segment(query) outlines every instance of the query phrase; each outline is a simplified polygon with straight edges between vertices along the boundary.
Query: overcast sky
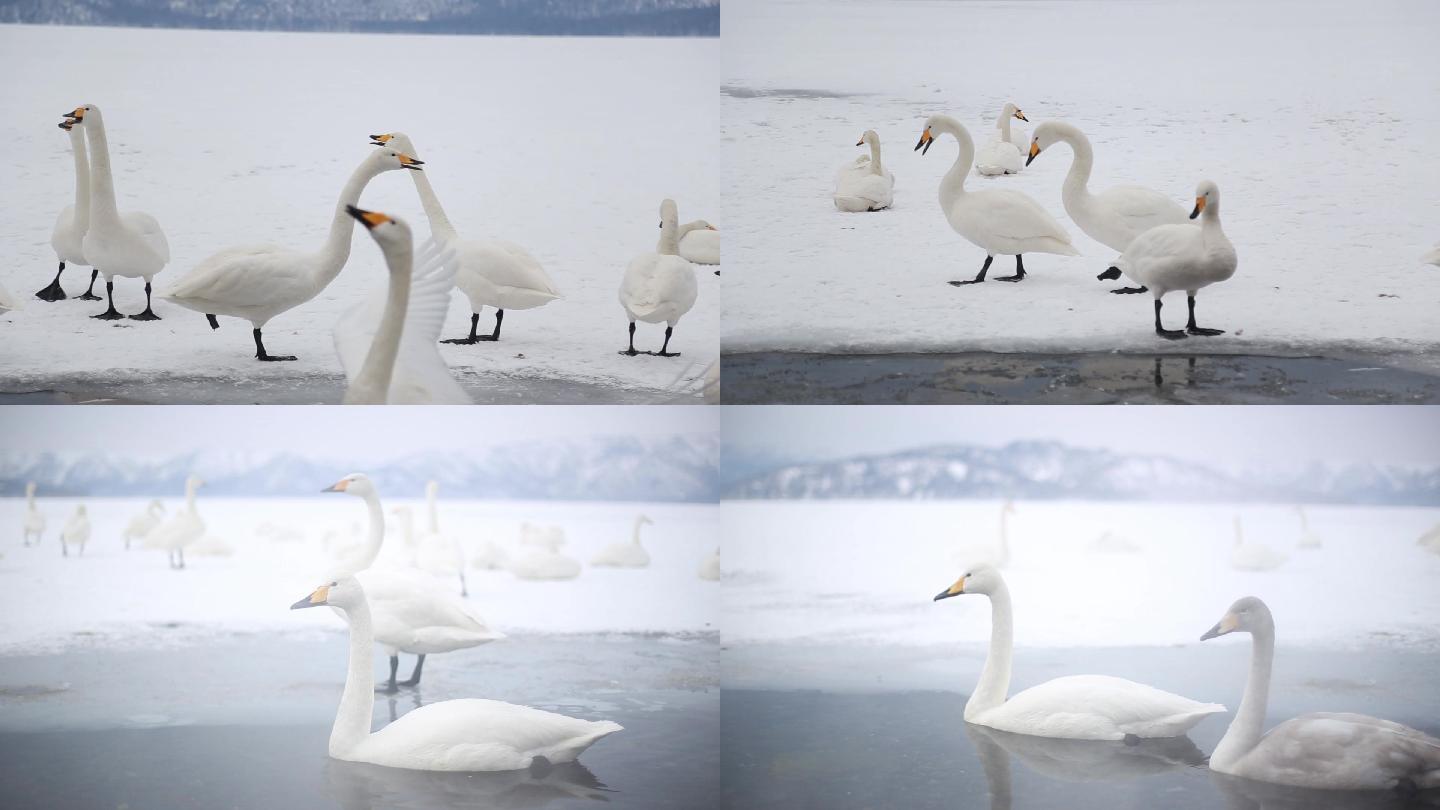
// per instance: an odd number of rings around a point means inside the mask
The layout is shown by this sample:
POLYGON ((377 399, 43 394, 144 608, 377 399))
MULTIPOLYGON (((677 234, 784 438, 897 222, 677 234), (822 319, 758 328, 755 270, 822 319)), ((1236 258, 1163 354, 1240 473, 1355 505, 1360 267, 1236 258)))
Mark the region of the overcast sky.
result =
POLYGON ((1019 439, 1055 439, 1077 446, 1159 454, 1229 466, 1319 461, 1424 464, 1440 464, 1440 408, 1421 406, 1133 406, 1070 407, 1066 406, 854 406, 834 407, 756 406, 724 408, 723 423, 727 445, 750 451, 772 451, 797 460, 822 460, 945 443, 968 443, 997 446, 1019 439))

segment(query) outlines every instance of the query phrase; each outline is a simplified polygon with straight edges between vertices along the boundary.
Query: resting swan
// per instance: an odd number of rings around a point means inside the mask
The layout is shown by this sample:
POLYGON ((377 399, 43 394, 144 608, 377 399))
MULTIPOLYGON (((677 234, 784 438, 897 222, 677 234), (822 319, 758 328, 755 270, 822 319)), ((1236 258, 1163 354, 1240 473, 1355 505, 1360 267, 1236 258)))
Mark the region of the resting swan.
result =
POLYGON ((349 259, 354 222, 346 209, 357 204, 366 185, 382 172, 403 169, 421 171, 421 161, 391 148, 370 154, 358 166, 344 185, 333 213, 327 241, 318 252, 309 253, 267 244, 229 248, 206 258, 161 297, 205 315, 212 329, 219 329, 218 314, 250 320, 258 361, 294 361, 296 357, 270 355, 263 344, 262 329, 271 319, 313 299, 337 277, 349 259))
POLYGON ((1217 624, 1200 637, 1201 641, 1236 632, 1248 632, 1253 636, 1251 665, 1241 703, 1228 729, 1210 756, 1210 770, 1233 776, 1300 787, 1337 790, 1389 789, 1404 786, 1414 789, 1440 788, 1440 740, 1404 725, 1364 715, 1348 713, 1312 713, 1293 718, 1262 734, 1270 689, 1275 637, 1273 617, 1264 601, 1252 596, 1235 601, 1217 624))
POLYGON ((375 640, 373 612, 362 586, 355 578, 344 578, 319 587, 290 607, 296 609, 329 606, 343 612, 350 628, 348 674, 327 748, 331 758, 406 769, 440 771, 499 771, 525 769, 539 757, 554 763, 570 762, 595 742, 623 728, 610 721, 588 721, 500 701, 477 699, 448 700, 425 705, 408 713, 378 731, 370 732, 375 697, 370 651, 375 640))
POLYGON ((1199 228, 1186 224, 1161 225, 1144 232, 1132 242, 1115 265, 1108 270, 1118 272, 1121 265, 1125 265, 1127 274, 1150 290, 1154 299, 1155 330, 1158 335, 1173 340, 1192 335, 1212 336, 1224 334, 1224 330, 1197 327, 1195 316, 1195 295, 1199 289, 1229 279, 1237 268, 1237 255, 1234 247, 1223 232, 1220 221, 1220 197, 1217 185, 1207 180, 1197 185, 1195 206, 1189 218, 1201 217, 1199 228), (1165 330, 1160 317, 1163 296, 1173 290, 1186 290, 1189 315, 1186 330, 1165 330))
POLYGON ((1417 544, 1423 548, 1436 554, 1440 554, 1440 525, 1437 525, 1426 532, 1417 540, 1417 544))
POLYGON ((582 569, 579 562, 558 552, 541 548, 537 548, 516 559, 512 559, 507 566, 511 573, 518 578, 526 580, 569 580, 579 576, 582 569))
POLYGON ((170 521, 160 526, 148 534, 143 543, 144 548, 166 549, 170 567, 177 569, 185 569, 184 548, 200 540, 205 533, 206 525, 197 510, 195 497, 196 489, 204 484, 203 480, 191 474, 186 481, 186 506, 172 517, 170 521))
POLYGON ((678 210, 674 201, 666 198, 661 205, 660 239, 655 252, 642 254, 631 260, 624 274, 618 295, 619 300, 629 320, 629 348, 619 353, 633 357, 640 353, 633 347, 637 320, 653 323, 667 323, 661 351, 646 353, 663 357, 679 356, 680 352, 668 353, 668 344, 676 324, 694 306, 698 293, 694 266, 678 255, 678 210))
POLYGON ((970 569, 947 589, 934 596, 935 601, 972 593, 987 595, 992 606, 992 633, 989 652, 977 685, 966 704, 963 718, 968 722, 1014 733, 1057 738, 1101 740, 1181 736, 1209 714, 1224 713, 1224 705, 1201 703, 1142 684, 1111 676, 1089 675, 1061 677, 1027 689, 1007 699, 1011 668, 1013 624, 1009 591, 999 571, 988 565, 970 569))
MULTIPOLYGON (((83 240, 89 226, 90 214, 90 170, 84 132, 68 120, 59 124, 59 128, 68 132, 74 165, 75 179, 75 202, 61 211, 52 230, 51 243, 59 263, 57 274, 51 283, 35 294, 38 299, 51 302, 63 300, 67 297, 59 281, 67 264, 87 265, 83 250, 83 240)), ((99 271, 92 267, 90 286, 84 294, 78 297, 82 300, 100 300, 93 292, 93 286, 99 271)))
MULTIPOLYGON (((721 264, 720 257, 721 240, 719 231, 706 220, 701 219, 686 223, 680 227, 679 255, 694 264, 717 265, 721 264)), ((714 274, 719 275, 718 269, 714 274)))
MULTIPOLYGON (((1086 235, 1122 254, 1139 235, 1156 226, 1187 223, 1186 212, 1181 206, 1166 196, 1150 189, 1133 185, 1116 186, 1094 195, 1087 188, 1094 162, 1094 153, 1090 141, 1077 127, 1062 121, 1046 121, 1036 128, 1033 140, 1028 146, 1027 167, 1044 150, 1059 142, 1069 144, 1072 152, 1072 161, 1063 184, 1061 198, 1067 214, 1086 235)), ((1121 270, 1113 267, 1098 276, 1102 281, 1118 278, 1121 270)), ((1145 292, 1145 287, 1125 287, 1111 291, 1120 294, 1145 292)))
POLYGON ((643 568, 650 564, 650 556, 640 543, 640 530, 643 525, 653 525, 653 521, 644 514, 636 516, 633 526, 632 539, 629 543, 615 543, 603 549, 593 557, 590 564, 597 567, 643 568))
POLYGON ((454 379, 436 344, 449 306, 449 295, 454 283, 453 253, 432 242, 423 248, 416 269, 412 233, 404 220, 346 205, 347 213, 362 223, 379 246, 387 264, 388 280, 385 289, 341 316, 333 331, 334 344, 349 382, 344 398, 344 404, 471 404, 471 399, 454 379))
POLYGON ((1440 245, 1438 245, 1425 253, 1421 257, 1422 262, 1437 266, 1440 266, 1440 245))
MULTIPOLYGON (((499 340, 505 309, 523 310, 540 307, 562 297, 538 260, 520 246, 503 240, 463 240, 450 222, 433 189, 427 176, 418 174, 412 177, 431 228, 432 238, 446 242, 456 253, 456 284, 469 300, 472 312, 469 335, 465 338, 447 339, 445 343, 462 344, 499 340), (494 330, 489 336, 477 334, 478 322, 483 306, 496 307, 494 330)), ((411 155, 417 154, 409 138, 401 132, 370 136, 374 145, 389 145, 411 155)))
POLYGON ((1230 556, 1231 567, 1237 570, 1248 571, 1267 571, 1280 567, 1287 559, 1286 555, 1260 543, 1245 541, 1241 519, 1238 515, 1233 519, 1235 540, 1230 556))
POLYGON ((26 484, 26 496, 27 502, 26 513, 23 523, 23 539, 25 547, 31 545, 30 538, 33 536, 37 545, 42 538, 47 522, 43 513, 38 510, 35 499, 35 494, 37 486, 35 482, 31 481, 26 484))
POLYGON ((167 240, 159 224, 152 215, 141 212, 120 213, 117 207, 106 132, 100 109, 93 105, 84 105, 67 114, 67 124, 83 126, 88 138, 90 166, 90 222, 82 240, 82 250, 86 260, 103 274, 106 280, 108 307, 106 312, 92 317, 106 321, 125 318, 115 308, 113 300, 113 280, 115 276, 144 278, 147 303, 145 310, 129 318, 144 321, 160 320, 151 309, 152 278, 169 262, 170 254, 167 240))
POLYGON ((123 534, 125 548, 128 552, 132 540, 143 540, 160 525, 165 508, 161 501, 155 499, 150 502, 145 511, 131 519, 123 534))
POLYGON ((1035 201, 1021 192, 1007 189, 996 189, 967 192, 964 183, 974 158, 974 144, 967 130, 955 119, 942 114, 930 117, 915 148, 925 154, 940 134, 951 134, 959 143, 959 155, 941 182, 939 190, 940 207, 952 228, 969 241, 987 251, 986 260, 975 279, 948 282, 956 287, 983 282, 995 254, 1016 256, 1015 275, 999 277, 995 280, 1018 282, 1025 277, 1022 253, 1039 252, 1061 255, 1078 255, 1064 229, 1035 201))
POLYGON ((1023 112, 1012 103, 1007 102, 996 124, 997 130, 993 138, 978 150, 975 161, 976 169, 980 175, 995 176, 1007 174, 1018 174, 1027 163, 1022 163, 1022 155, 1027 146, 1025 129, 1016 127, 1012 132, 1011 118, 1028 121, 1023 112))
POLYGON ((62 547, 62 556, 68 557, 68 546, 75 545, 79 547, 78 555, 83 556, 84 548, 89 538, 91 529, 85 505, 80 504, 64 526, 60 535, 60 539, 62 547))
POLYGON ((854 161, 841 167, 836 176, 833 198, 836 209, 845 212, 873 212, 890 207, 893 201, 894 177, 882 164, 880 141, 877 133, 873 130, 866 130, 855 146, 869 145, 870 154, 857 157, 854 161))

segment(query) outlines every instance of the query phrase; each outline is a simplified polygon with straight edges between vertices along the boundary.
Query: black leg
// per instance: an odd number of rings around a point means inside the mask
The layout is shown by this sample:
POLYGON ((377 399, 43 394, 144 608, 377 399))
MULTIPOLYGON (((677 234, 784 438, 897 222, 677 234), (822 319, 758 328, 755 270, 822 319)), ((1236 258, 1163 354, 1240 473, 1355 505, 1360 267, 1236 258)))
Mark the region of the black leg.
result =
POLYGON ((973 280, 953 280, 947 283, 953 286, 962 286, 972 284, 980 283, 985 281, 986 274, 993 260, 993 255, 987 255, 986 259, 978 275, 973 280))
POLYGON ((257 351, 256 358, 262 361, 292 361, 296 360, 296 356, 276 356, 268 354, 263 344, 261 329, 257 327, 253 329, 253 336, 257 351))
MULTIPOLYGON (((418 655, 416 664, 411 677, 406 681, 400 683, 400 685, 407 686, 417 686, 420 681, 423 665, 425 658, 425 654, 418 655)), ((398 657, 396 660, 398 665, 398 657)))
POLYGON ((206 314, 205 316, 212 330, 218 330, 219 326, 218 320, 215 315, 211 314, 206 314))
POLYGON ((99 273, 98 268, 92 268, 92 273, 89 284, 85 293, 78 296, 79 300, 101 300, 100 297, 93 292, 93 288, 99 273))
POLYGON ((61 542, 62 544, 62 557, 68 557, 68 547, 62 538, 61 542))
POLYGON ((152 285, 148 280, 145 285, 145 290, 147 298, 147 305, 144 311, 138 314, 130 316, 131 319, 146 321, 160 320, 159 316, 155 315, 151 307, 151 299, 152 285))
POLYGON ((106 281, 107 296, 109 301, 109 305, 107 311, 99 315, 91 316, 92 318, 106 320, 115 320, 125 318, 115 309, 113 301, 113 281, 106 281))
POLYGON ((376 691, 388 693, 395 693, 398 689, 396 679, 399 660, 397 655, 391 655, 389 659, 390 669, 390 674, 387 686, 377 689, 376 691))
POLYGON ((474 311, 471 318, 469 335, 467 338, 451 339, 442 340, 443 343, 456 344, 472 344, 478 341, 477 332, 477 328, 479 313, 474 311))
POLYGON ((1183 330, 1168 330, 1164 329, 1161 323, 1161 314, 1162 302, 1157 297, 1154 301, 1155 327, 1156 334, 1171 340, 1183 339, 1186 336, 1183 330))
MULTIPOLYGON (((475 339, 479 341, 487 341, 491 342, 499 340, 502 322, 504 313, 503 309, 497 309, 494 328, 492 334, 487 336, 479 336, 475 339)), ((472 336, 474 333, 474 326, 472 321, 472 336)))
POLYGON ((668 343, 671 338, 674 328, 668 325, 665 330, 664 341, 662 345, 662 349, 657 354, 657 356, 666 357, 680 356, 680 352, 670 353, 667 351, 668 347, 668 343))
POLYGON ((1191 335, 1208 336, 1214 336, 1224 334, 1224 330, 1197 327, 1195 317, 1195 298, 1192 294, 1187 297, 1189 315, 1188 319, 1186 332, 1191 335))
POLYGON ((634 356, 638 354, 634 346, 634 336, 636 329, 636 325, 634 321, 630 321, 628 329, 629 335, 629 346, 628 350, 621 350, 619 353, 623 355, 634 356))
POLYGON ((42 300, 51 302, 63 300, 67 297, 60 283, 61 275, 65 269, 66 263, 61 260, 54 280, 44 288, 36 293, 36 298, 42 300))
POLYGON ((183 548, 176 549, 178 561, 177 569, 185 569, 185 564, 183 556, 183 548))
POLYGON ((1113 294, 1137 294, 1147 292, 1148 288, 1144 286, 1140 286, 1138 287, 1125 287, 1113 289, 1109 292, 1113 294))
POLYGON ((1026 274, 1023 264, 1022 255, 1016 254, 1016 274, 1009 276, 996 277, 995 281, 1017 282, 1023 280, 1026 274))

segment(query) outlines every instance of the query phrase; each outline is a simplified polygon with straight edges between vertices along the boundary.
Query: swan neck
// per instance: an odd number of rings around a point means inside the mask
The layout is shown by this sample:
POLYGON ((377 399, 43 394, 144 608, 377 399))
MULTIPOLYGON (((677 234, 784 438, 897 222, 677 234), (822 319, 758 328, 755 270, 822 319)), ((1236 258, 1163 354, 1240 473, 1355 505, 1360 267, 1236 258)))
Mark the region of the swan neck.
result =
POLYGON ((368 533, 364 555, 360 564, 353 571, 343 572, 340 576, 351 576, 370 567, 378 557, 383 543, 385 530, 383 509, 378 494, 371 493, 365 495, 364 499, 367 509, 368 533))
POLYGON ((370 733, 374 700, 374 681, 372 660, 373 632, 371 615, 367 601, 362 601, 358 606, 345 611, 350 630, 349 637, 348 672, 329 742, 329 754, 339 758, 362 742, 370 733))
POLYGON ((1212 766, 1218 766, 1222 769, 1238 760, 1255 747, 1261 740, 1268 702, 1274 651, 1274 629, 1271 625, 1261 628, 1252 634, 1252 658, 1244 693, 1235 717, 1211 757, 1212 766))
POLYGON ((1006 114, 1002 110, 1002 114, 997 122, 997 127, 1001 133, 1001 138, 1002 142, 1009 143, 1011 140, 1011 116, 1006 114))
POLYGON ((1088 182, 1091 176, 1094 161, 1093 150, 1089 141, 1083 134, 1076 131, 1072 133, 1066 132, 1062 134, 1062 139, 1072 147, 1072 162, 1062 186, 1062 195, 1066 201, 1081 200, 1089 197, 1088 182))
POLYGON ((187 482, 186 493, 186 500, 187 510, 192 514, 196 513, 196 503, 195 498, 196 488, 193 483, 187 482))
POLYGON ((457 234, 437 196, 432 187, 428 174, 423 171, 407 171, 411 174, 433 235, 446 241, 455 239, 457 234))
POLYGON ((973 163, 975 150, 973 141, 964 127, 952 119, 940 120, 941 131, 951 133, 957 141, 959 149, 956 159, 940 184, 940 199, 943 205, 952 202, 960 198, 965 192, 964 181, 973 163))
POLYGON ((667 219, 663 222, 661 233, 656 252, 662 255, 678 255, 679 237, 678 224, 674 221, 667 219))
POLYGON ((394 372, 403 326, 405 311, 408 306, 413 258, 407 244, 403 250, 386 251, 386 261, 390 268, 388 292, 379 327, 360 370, 345 397, 345 404, 386 404, 394 372))
POLYGON ((361 195, 366 186, 380 171, 373 160, 365 160, 352 174, 342 189, 336 206, 327 240, 322 250, 319 276, 314 282, 320 287, 326 286, 337 276, 349 258, 351 247, 351 238, 355 221, 346 211, 346 205, 358 206, 361 195))
POLYGON ((83 125, 87 134, 89 145, 90 183, 90 214, 93 219, 111 222, 118 222, 118 211, 115 197, 107 137, 103 121, 98 110, 93 110, 86 115, 93 117, 83 125))
POLYGON ((876 139, 869 143, 871 155, 871 172, 878 176, 883 176, 884 173, 881 154, 880 142, 876 139))
POLYGON ((1011 673, 1013 642, 1013 619, 1008 588, 1002 583, 990 596, 992 615, 992 631, 989 651, 978 682, 965 706, 964 719, 972 721, 984 712, 1002 705, 1006 699, 1011 673))
POLYGON ((90 219, 91 197, 91 182, 88 155, 83 128, 72 127, 69 133, 73 157, 75 176, 75 230, 82 234, 87 230, 90 219))
POLYGON ((642 524, 643 523, 641 519, 637 518, 634 523, 632 535, 632 540, 635 546, 641 546, 640 536, 642 524))

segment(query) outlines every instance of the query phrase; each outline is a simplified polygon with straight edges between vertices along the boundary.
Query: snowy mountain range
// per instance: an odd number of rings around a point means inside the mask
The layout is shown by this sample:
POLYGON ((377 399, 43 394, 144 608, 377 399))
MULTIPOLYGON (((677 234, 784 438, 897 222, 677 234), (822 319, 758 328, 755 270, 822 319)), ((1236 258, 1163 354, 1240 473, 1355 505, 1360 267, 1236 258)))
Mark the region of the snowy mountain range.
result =
POLYGON ((756 462, 727 454, 723 474, 726 499, 982 499, 997 498, 1184 501, 1189 502, 1264 502, 1353 503, 1440 506, 1440 468, 1385 467, 1366 464, 1330 465, 1315 463, 1264 470, 1231 471, 1163 456, 1128 454, 1074 447, 1053 441, 1023 441, 996 448, 968 445, 947 445, 831 461, 790 464, 737 480, 736 469, 752 471, 756 462))
POLYGON ((657 437, 612 437, 572 440, 520 442, 469 453, 424 452, 381 464, 365 464, 339 448, 329 460, 290 454, 200 451, 165 459, 137 459, 100 453, 70 454, 0 454, 0 496, 22 496, 26 481, 35 481, 41 495, 76 496, 162 496, 184 491, 184 479, 193 472, 206 480, 206 495, 248 497, 308 497, 351 472, 366 472, 384 495, 420 497, 428 480, 437 480, 447 496, 505 500, 717 502, 721 488, 718 475, 719 439, 713 435, 657 437))
POLYGON ((719 36, 720 21, 719 0, 400 0, 391 3, 368 0, 103 0, 0 0, 0 22, 141 27, 308 31, 538 35, 719 36))

